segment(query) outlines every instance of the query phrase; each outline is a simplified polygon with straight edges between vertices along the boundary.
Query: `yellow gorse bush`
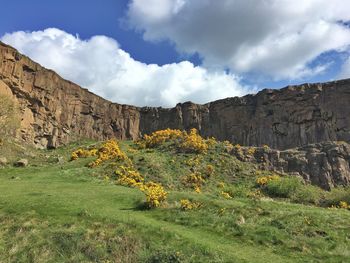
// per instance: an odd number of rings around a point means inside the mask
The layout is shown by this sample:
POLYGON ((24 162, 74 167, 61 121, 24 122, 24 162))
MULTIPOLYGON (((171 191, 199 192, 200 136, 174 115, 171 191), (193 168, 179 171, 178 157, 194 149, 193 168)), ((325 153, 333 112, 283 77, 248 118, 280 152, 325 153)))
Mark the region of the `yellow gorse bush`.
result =
MULTIPOLYGON (((72 161, 82 157, 97 156, 97 159, 89 164, 89 167, 95 167, 99 165, 105 161, 114 159, 118 161, 122 161, 124 165, 119 165, 115 173, 118 177, 116 183, 125 186, 134 187, 139 189, 145 194, 146 198, 146 203, 149 208, 153 208, 158 207, 166 200, 167 193, 161 184, 153 182, 149 182, 145 183, 144 178, 134 167, 130 159, 120 148, 116 140, 112 139, 105 142, 98 150, 96 149, 89 150, 79 149, 73 152, 71 156, 72 161)), ((110 179, 107 175, 104 180, 108 180, 110 179)))
POLYGON ((193 188, 195 191, 199 193, 201 187, 205 182, 204 178, 197 172, 193 172, 195 173, 191 173, 183 177, 182 178, 182 183, 186 186, 193 188))
POLYGON ((198 131, 194 128, 192 129, 191 129, 189 133, 184 132, 183 140, 181 144, 179 146, 180 149, 186 152, 206 153, 209 147, 205 140, 198 134, 198 131))
POLYGON ((349 204, 345 201, 340 201, 338 207, 339 208, 346 209, 350 209, 350 204, 349 204))
POLYGON ((97 159, 89 164, 89 167, 95 167, 107 160, 113 159, 122 160, 128 160, 128 158, 122 150, 120 149, 118 144, 116 140, 112 139, 107 141, 106 141, 98 151, 97 153, 98 157, 97 159))
POLYGON ((138 187, 146 196, 146 203, 149 208, 155 208, 160 206, 166 199, 168 193, 166 192, 161 184, 152 182, 148 182, 144 184, 140 184, 138 187))
POLYGON ((256 152, 256 148, 254 147, 249 147, 247 151, 247 155, 254 156, 255 152, 256 152))
POLYGON ((189 131, 191 132, 182 131, 174 129, 169 129, 156 131, 149 135, 144 135, 143 139, 138 142, 138 144, 141 148, 145 147, 146 148, 151 148, 159 146, 167 142, 172 142, 178 150, 186 152, 201 153, 206 153, 209 147, 215 144, 214 139, 210 139, 206 140, 201 137, 198 133, 197 129, 194 128, 189 131))
POLYGON ((265 186, 269 181, 278 180, 281 178, 277 175, 270 175, 268 176, 263 176, 256 179, 256 183, 260 186, 265 186))
POLYGON ((191 210, 200 208, 203 205, 199 202, 194 202, 187 199, 183 199, 179 201, 181 202, 180 203, 181 209, 186 210, 191 210))
POLYGON ((150 135, 145 135, 143 139, 143 143, 144 142, 146 148, 150 148, 158 146, 168 141, 172 140, 176 140, 183 137, 183 132, 179 130, 173 129, 169 129, 168 127, 168 129, 156 131, 154 132, 150 135))
POLYGON ((72 160, 77 160, 79 158, 85 158, 87 157, 96 156, 98 150, 97 149, 93 149, 89 150, 79 148, 79 149, 76 150, 71 153, 71 160, 74 161, 72 160))
POLYGON ((143 184, 144 180, 143 176, 137 171, 132 168, 133 167, 120 166, 115 172, 118 177, 117 182, 117 183, 121 185, 133 187, 137 187, 143 184))

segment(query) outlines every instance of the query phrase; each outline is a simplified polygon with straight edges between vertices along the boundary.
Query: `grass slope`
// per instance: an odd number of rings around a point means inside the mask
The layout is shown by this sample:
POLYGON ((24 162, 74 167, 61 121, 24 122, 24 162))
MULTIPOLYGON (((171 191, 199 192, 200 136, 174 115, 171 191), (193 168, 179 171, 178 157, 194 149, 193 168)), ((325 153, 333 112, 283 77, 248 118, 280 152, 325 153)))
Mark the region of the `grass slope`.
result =
POLYGON ((0 170, 0 262, 348 262, 350 258, 350 232, 349 211, 344 209, 327 209, 319 207, 292 203, 289 198, 281 199, 265 197, 258 199, 248 198, 247 194, 254 189, 256 171, 253 165, 242 163, 222 151, 213 151, 203 155, 177 153, 166 148, 135 150, 132 142, 121 142, 122 148, 147 180, 161 182, 169 192, 167 207, 148 210, 142 209, 143 195, 139 190, 115 185, 111 175, 116 164, 112 161, 100 167, 91 169, 86 167, 91 158, 68 162, 71 150, 77 148, 77 144, 51 151, 33 151, 29 158, 32 165, 26 168, 14 168, 9 166, 0 170), (196 193, 181 183, 181 177, 195 168, 187 161, 199 157, 199 164, 204 170, 207 164, 213 165, 215 170, 214 174, 203 187, 202 193, 196 193), (200 209, 185 211, 180 208, 179 201, 185 198, 204 204, 200 209), (219 194, 223 189, 217 187, 217 182, 225 182, 225 191, 233 195, 233 199, 225 199, 219 194), (63 156, 65 160, 62 164, 56 161, 57 156, 63 156))

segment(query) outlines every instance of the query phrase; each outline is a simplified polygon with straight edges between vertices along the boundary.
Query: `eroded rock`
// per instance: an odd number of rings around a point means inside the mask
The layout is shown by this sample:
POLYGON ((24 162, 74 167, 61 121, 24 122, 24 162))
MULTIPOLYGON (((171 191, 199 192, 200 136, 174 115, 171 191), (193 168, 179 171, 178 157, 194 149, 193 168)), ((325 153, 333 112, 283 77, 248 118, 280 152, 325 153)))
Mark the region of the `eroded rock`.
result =
POLYGON ((243 161, 248 161, 257 163, 260 169, 276 171, 283 173, 287 173, 302 177, 307 182, 321 187, 328 190, 336 186, 345 186, 350 185, 350 145, 345 142, 324 142, 322 143, 312 144, 290 150, 281 151, 264 147, 259 147, 255 148, 254 154, 248 154, 249 147, 242 147, 243 154, 238 154, 233 150, 233 154, 243 161))
POLYGON ((19 167, 24 167, 28 166, 29 163, 27 159, 21 159, 17 161, 14 163, 14 166, 19 167))

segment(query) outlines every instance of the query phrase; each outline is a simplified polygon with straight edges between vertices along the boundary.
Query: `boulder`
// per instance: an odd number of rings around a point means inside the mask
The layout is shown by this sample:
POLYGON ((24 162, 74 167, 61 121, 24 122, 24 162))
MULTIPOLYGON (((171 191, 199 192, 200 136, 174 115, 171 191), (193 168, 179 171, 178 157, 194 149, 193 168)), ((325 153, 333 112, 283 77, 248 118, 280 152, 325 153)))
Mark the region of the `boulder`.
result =
POLYGON ((2 166, 6 166, 8 163, 7 158, 5 157, 0 157, 0 168, 2 166))
POLYGON ((29 163, 27 159, 21 159, 17 161, 16 161, 14 165, 17 167, 24 167, 28 166, 29 163))

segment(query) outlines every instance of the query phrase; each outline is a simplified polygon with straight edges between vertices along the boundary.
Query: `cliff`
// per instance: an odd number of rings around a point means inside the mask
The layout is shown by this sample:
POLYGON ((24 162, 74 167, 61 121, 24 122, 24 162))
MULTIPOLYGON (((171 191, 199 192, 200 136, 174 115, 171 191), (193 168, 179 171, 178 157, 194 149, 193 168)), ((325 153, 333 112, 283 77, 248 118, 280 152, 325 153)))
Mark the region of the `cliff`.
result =
POLYGON ((326 141, 341 141, 350 142, 350 79, 325 83, 291 86, 278 90, 264 90, 254 95, 249 95, 239 98, 229 98, 201 105, 188 102, 169 109, 149 107, 137 107, 112 103, 69 81, 63 79, 53 71, 44 68, 21 54, 13 48, 4 44, 0 43, 0 93, 6 93, 19 103, 21 110, 21 128, 19 136, 22 140, 42 148, 49 147, 55 147, 82 138, 90 138, 102 140, 112 137, 120 139, 137 139, 140 135, 168 127, 182 129, 197 128, 204 137, 213 136, 220 140, 226 140, 243 145, 257 145, 268 144, 271 148, 286 149, 326 141))

